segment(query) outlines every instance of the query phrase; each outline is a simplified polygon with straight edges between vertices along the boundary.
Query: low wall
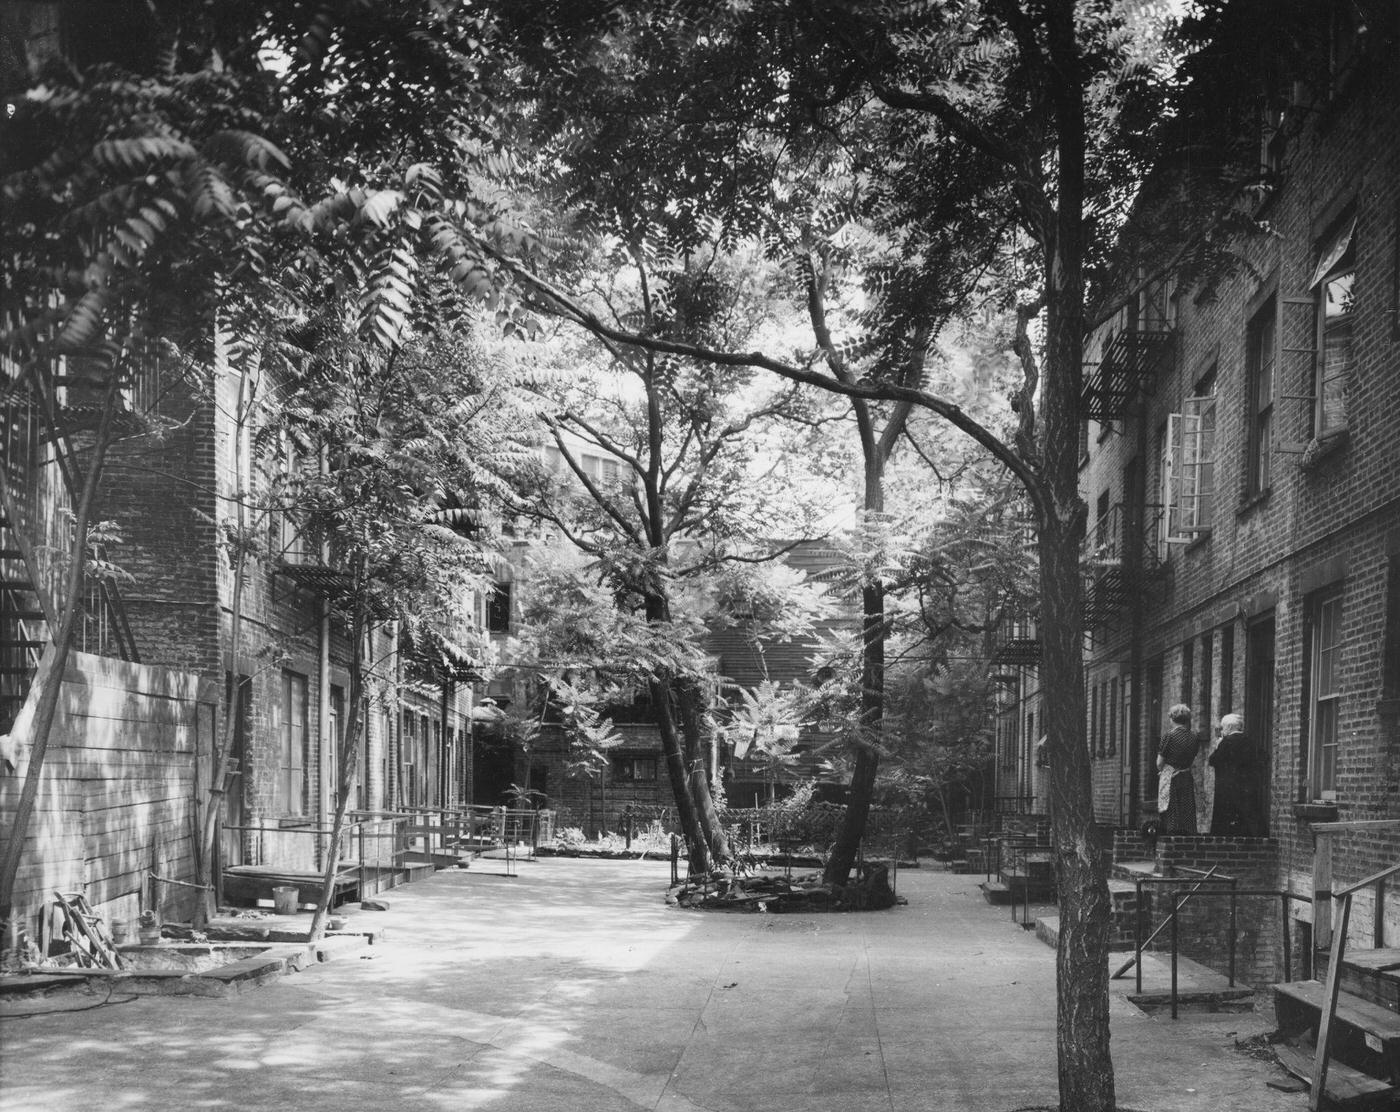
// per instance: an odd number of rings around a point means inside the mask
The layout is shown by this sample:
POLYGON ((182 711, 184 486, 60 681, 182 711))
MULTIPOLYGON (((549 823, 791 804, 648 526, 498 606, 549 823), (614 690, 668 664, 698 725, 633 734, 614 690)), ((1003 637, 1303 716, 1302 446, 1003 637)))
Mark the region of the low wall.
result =
MULTIPOLYGON (((93 908, 108 919, 132 918, 151 901, 148 874, 193 882, 196 776, 209 776, 207 765, 217 709, 217 691, 204 689, 196 675, 75 652, 69 654, 34 811, 27 830, 14 895, 14 912, 36 940, 41 908, 52 901, 54 891, 84 893, 93 908)), ((9 838, 30 756, 25 736, 16 730, 15 768, 0 775, 0 826, 9 838)), ((186 917, 193 890, 165 883, 155 894, 162 917, 186 917)))

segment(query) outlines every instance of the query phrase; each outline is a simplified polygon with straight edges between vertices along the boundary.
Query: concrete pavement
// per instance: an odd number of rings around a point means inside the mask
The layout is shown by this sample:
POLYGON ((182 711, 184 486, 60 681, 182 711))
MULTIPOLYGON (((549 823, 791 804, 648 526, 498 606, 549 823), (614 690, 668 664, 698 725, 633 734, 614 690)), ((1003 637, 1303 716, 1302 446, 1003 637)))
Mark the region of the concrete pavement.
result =
MULTIPOLYGON (((717 914, 666 907, 662 901, 669 866, 659 863, 547 859, 520 863, 516 880, 498 874, 503 863, 486 861, 389 892, 390 912, 355 914, 351 926, 371 920, 388 932, 381 943, 232 999, 144 997, 91 1010, 0 1021, 0 1108, 6 1112, 91 1107, 106 1109, 488 1110, 492 1112, 739 1112, 747 1109, 861 1112, 995 1112, 1056 1103, 1053 952, 980 898, 975 878, 927 870, 901 870, 897 886, 909 905, 887 912, 839 915, 717 914)), ((1281 1072, 1232 1048, 1235 1040, 1265 1029, 1253 1015, 1146 1016, 1115 996, 1111 1028, 1120 1106, 1147 1112, 1299 1112, 1307 1099, 1267 1087, 1281 1072)))

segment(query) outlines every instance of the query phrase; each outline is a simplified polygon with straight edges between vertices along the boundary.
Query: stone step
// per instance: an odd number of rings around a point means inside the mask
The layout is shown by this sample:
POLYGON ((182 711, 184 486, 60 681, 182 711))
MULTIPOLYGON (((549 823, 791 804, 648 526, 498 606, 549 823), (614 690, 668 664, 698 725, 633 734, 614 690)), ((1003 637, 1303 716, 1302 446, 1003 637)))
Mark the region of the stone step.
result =
POLYGON ((1110 877, 1117 880, 1129 881, 1158 875, 1155 860, 1137 860, 1131 861, 1114 862, 1110 867, 1110 877))

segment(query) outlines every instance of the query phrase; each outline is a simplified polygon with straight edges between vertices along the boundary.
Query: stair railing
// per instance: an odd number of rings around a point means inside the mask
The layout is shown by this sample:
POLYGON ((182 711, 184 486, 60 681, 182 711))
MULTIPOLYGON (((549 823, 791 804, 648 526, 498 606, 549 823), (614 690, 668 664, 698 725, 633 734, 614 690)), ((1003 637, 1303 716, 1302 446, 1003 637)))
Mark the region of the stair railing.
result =
POLYGON ((1353 895, 1359 890, 1372 886, 1377 887, 1375 921, 1380 924, 1386 881, 1392 876, 1400 873, 1400 861, 1357 882, 1332 892, 1333 919, 1328 968, 1324 990, 1309 1098, 1309 1112, 1318 1112, 1323 1097, 1330 1058, 1330 1045, 1339 996, 1341 969, 1346 947, 1353 895))

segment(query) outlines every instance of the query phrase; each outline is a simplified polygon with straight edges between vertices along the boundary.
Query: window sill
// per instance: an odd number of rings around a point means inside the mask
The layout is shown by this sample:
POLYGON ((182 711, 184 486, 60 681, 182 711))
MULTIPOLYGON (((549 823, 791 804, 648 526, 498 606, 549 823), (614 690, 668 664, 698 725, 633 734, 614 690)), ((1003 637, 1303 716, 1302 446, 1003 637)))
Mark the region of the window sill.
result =
POLYGON ((1305 473, 1310 473, 1315 471, 1330 458, 1347 447, 1350 439, 1349 429, 1345 427, 1315 438, 1309 442, 1298 463, 1298 468, 1305 473))
POLYGON ((1294 803, 1292 810, 1294 817, 1302 822, 1310 823, 1331 822, 1337 821, 1339 813, 1338 805, 1334 802, 1319 801, 1304 803, 1294 803))
POLYGON ((1236 515, 1237 519, 1241 519, 1249 515, 1268 502, 1271 494, 1271 488, 1267 488, 1256 493, 1245 495, 1237 509, 1236 515))

